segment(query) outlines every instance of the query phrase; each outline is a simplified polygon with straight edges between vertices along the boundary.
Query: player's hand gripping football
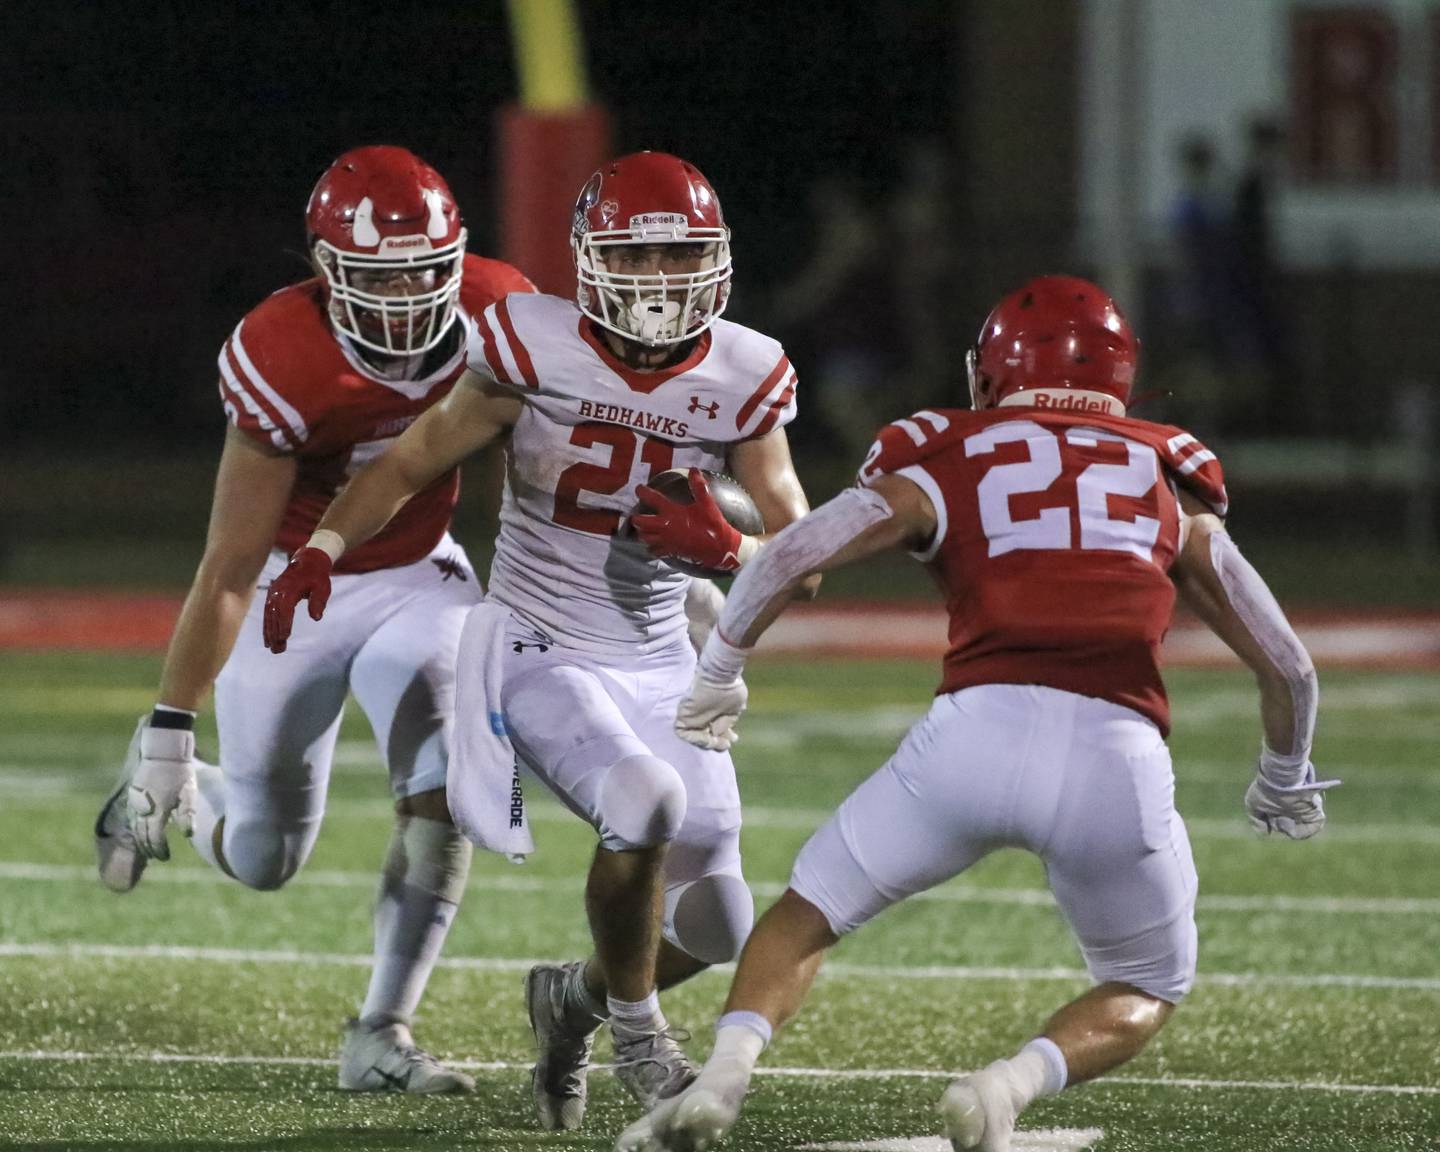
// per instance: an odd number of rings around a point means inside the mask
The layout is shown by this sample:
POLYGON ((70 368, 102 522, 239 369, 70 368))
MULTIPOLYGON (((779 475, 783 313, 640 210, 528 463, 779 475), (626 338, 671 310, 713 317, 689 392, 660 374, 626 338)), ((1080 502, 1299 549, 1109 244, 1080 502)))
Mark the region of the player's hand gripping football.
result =
POLYGON ((140 734, 140 759, 127 787, 126 798, 130 825, 140 852, 143 856, 164 861, 170 856, 165 830, 167 822, 173 819, 186 836, 192 835, 196 783, 193 763, 194 735, 189 731, 150 728, 147 724, 140 734))
POLYGON ((677 503, 648 485, 637 487, 637 498, 650 510, 632 515, 630 522, 636 534, 656 557, 673 557, 716 572, 732 572, 739 568, 742 533, 728 522, 710 491, 707 480, 699 468, 690 468, 687 479, 694 499, 690 504, 677 503))
POLYGON ((702 671, 697 670, 688 694, 677 707, 675 731, 681 738, 694 745, 708 750, 727 751, 739 738, 735 726, 746 706, 749 691, 740 676, 725 682, 715 682, 707 679, 702 671))
POLYGON ((1293 840, 1305 840, 1317 834, 1324 828, 1326 820, 1322 796, 1323 792, 1340 784, 1340 780, 1317 780, 1314 765, 1307 763, 1299 781, 1294 783, 1277 782, 1262 761, 1256 775, 1245 794, 1244 803, 1251 825, 1261 834, 1277 832, 1293 840))
POLYGON ((266 598, 263 620, 263 635, 265 646, 275 653, 284 652, 292 630, 295 608, 301 600, 308 600, 308 611, 312 620, 320 621, 331 592, 330 576, 334 563, 327 553, 317 548, 307 546, 300 549, 292 556, 286 569, 271 582, 266 598))

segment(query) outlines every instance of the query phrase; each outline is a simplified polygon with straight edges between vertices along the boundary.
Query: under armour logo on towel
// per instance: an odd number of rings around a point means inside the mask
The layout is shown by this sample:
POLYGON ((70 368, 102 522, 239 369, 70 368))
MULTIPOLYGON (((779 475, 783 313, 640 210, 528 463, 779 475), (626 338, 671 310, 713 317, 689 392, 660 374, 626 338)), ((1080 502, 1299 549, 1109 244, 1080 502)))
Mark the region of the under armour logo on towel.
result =
POLYGON ((520 641, 515 641, 512 646, 512 650, 517 654, 523 653, 526 648, 535 648, 543 653, 548 651, 550 644, 542 642, 528 643, 520 641))

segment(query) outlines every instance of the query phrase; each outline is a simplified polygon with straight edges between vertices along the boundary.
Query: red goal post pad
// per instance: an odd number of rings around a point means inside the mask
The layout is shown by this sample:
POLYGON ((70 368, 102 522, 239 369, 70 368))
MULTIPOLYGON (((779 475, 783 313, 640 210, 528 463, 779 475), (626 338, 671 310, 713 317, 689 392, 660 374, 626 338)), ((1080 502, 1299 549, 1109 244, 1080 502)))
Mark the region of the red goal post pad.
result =
POLYGON ((569 242, 573 206, 586 181, 610 156, 610 118, 607 109, 594 103, 572 110, 544 113, 513 104, 500 110, 498 128, 500 148, 501 204, 500 234, 502 258, 518 267, 543 292, 568 297, 574 296, 576 282, 569 242))

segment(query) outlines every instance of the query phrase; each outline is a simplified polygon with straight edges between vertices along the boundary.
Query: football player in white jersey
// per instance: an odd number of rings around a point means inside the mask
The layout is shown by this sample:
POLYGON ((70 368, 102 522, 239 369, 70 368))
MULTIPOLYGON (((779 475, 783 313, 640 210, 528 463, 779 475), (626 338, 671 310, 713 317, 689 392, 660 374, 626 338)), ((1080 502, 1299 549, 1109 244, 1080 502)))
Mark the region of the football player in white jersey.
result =
POLYGON ((345 695, 352 690, 369 718, 391 779, 397 817, 375 908, 375 962, 363 1007, 346 1030, 338 1073, 342 1089, 464 1092, 474 1082, 415 1047, 409 1025, 463 892, 472 848, 450 821, 444 788, 450 746, 455 647, 464 618, 482 592, 467 559, 448 532, 459 476, 447 468, 376 537, 337 568, 330 630, 302 641, 285 665, 278 667, 262 647, 256 585, 279 573, 345 479, 449 391, 462 369, 470 316, 511 292, 534 290, 512 266, 465 253, 466 233, 451 192, 437 172, 405 149, 377 145, 345 152, 323 173, 305 214, 316 276, 272 294, 242 319, 220 354, 220 394, 229 425, 217 477, 206 549, 166 654, 156 709, 138 725, 120 784, 106 802, 94 828, 101 879, 117 892, 133 889, 150 859, 168 860, 165 825, 173 816, 205 861, 246 886, 267 891, 285 885, 306 861, 317 839, 345 695), (193 719, 213 684, 220 741, 220 766, 194 759, 193 719))
POLYGON ((795 374, 778 342, 721 318, 731 284, 729 234, 713 189, 697 169, 675 156, 644 151, 615 160, 593 175, 576 202, 572 240, 579 280, 577 300, 514 294, 483 312, 470 339, 469 370, 456 389, 345 489, 269 591, 266 643, 283 649, 301 598, 317 621, 324 609, 332 565, 384 527, 395 508, 468 455, 508 432, 507 479, 488 600, 507 613, 495 662, 503 723, 516 752, 600 837, 584 895, 596 953, 591 960, 531 970, 526 1001, 540 1052, 532 1080, 538 1113, 547 1129, 574 1129, 583 1120, 590 1041, 604 1019, 611 1020, 618 1075, 646 1107, 684 1088, 695 1072, 668 1031, 655 992, 737 955, 751 927, 754 909, 739 866, 739 796, 728 752, 695 749, 673 733, 674 710, 695 666, 683 608, 690 579, 656 557, 669 556, 712 570, 737 571, 763 544, 726 524, 697 471, 690 474, 695 503, 682 506, 649 493, 650 512, 629 519, 645 481, 675 467, 729 471, 751 493, 771 534, 804 514, 808 505, 793 468, 784 427, 795 413, 795 374))

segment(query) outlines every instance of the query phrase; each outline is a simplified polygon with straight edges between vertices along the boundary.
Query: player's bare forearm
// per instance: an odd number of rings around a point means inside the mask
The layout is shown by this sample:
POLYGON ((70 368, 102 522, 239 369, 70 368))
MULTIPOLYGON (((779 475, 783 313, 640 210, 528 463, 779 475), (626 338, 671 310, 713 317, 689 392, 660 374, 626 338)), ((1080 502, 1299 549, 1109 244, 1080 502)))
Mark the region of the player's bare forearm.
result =
POLYGON ((192 711, 198 710, 230 654, 287 506, 297 469, 294 457, 278 454, 232 428, 227 435, 216 477, 205 551, 188 593, 169 646, 162 671, 159 702, 192 711))
POLYGON ((467 373, 444 400, 426 411, 384 453, 357 474, 331 504, 316 528, 339 534, 347 550, 358 546, 379 532, 406 501, 471 455, 496 439, 519 418, 520 401, 488 392, 481 383, 466 383, 473 378, 467 373))
POLYGON ((168 649, 161 677, 158 702, 176 708, 198 712, 232 650, 255 589, 254 580, 242 591, 221 587, 203 579, 203 566, 185 601, 168 649))

